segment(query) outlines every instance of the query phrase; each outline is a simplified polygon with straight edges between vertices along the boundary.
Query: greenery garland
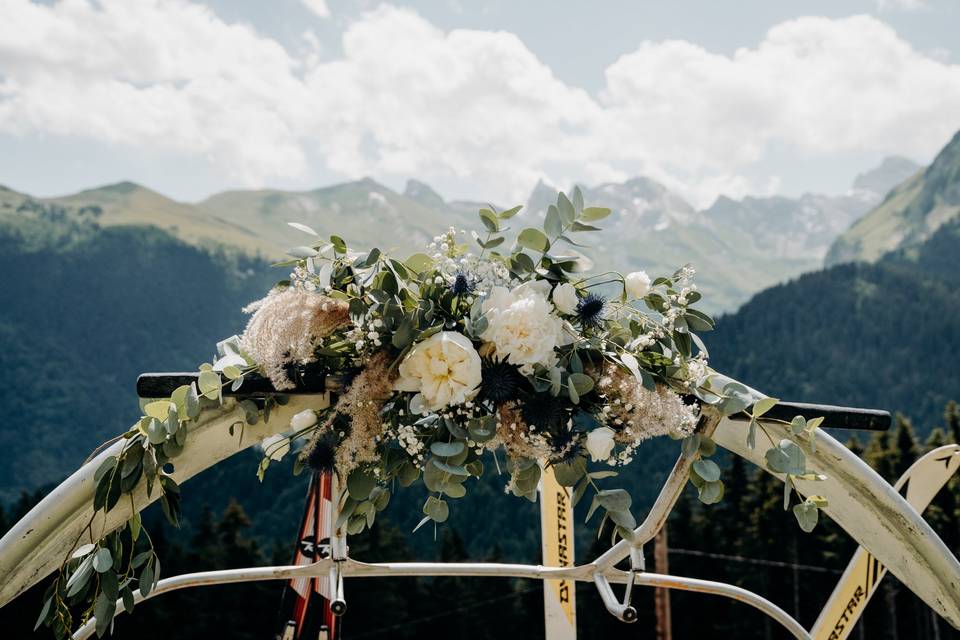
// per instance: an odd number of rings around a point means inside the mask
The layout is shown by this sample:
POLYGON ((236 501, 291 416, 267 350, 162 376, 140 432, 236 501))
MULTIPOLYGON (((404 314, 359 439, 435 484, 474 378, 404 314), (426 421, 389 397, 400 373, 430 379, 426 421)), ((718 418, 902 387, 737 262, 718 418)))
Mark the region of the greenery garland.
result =
MULTIPOLYGON (((288 223, 311 238, 307 245, 290 250, 292 275, 249 309, 253 314, 245 333, 219 343, 217 361, 201 365, 197 382, 177 388, 169 398, 146 403, 140 421, 124 434, 121 452, 106 458, 95 473, 94 513, 47 590, 37 626, 48 625, 59 639, 70 635, 76 611, 81 624, 95 614, 98 636, 110 630, 117 603, 131 612, 136 588, 147 597, 160 579, 160 563, 131 495, 142 484, 151 497, 157 490, 165 517, 176 527, 180 519, 180 488, 170 475, 189 428, 205 410, 222 406, 224 388, 239 389, 250 376, 268 376, 277 392, 261 401, 241 400, 246 420, 229 429, 270 421, 272 408, 287 402, 283 392, 334 374, 347 383, 330 408, 294 414, 288 430, 263 440, 260 479, 273 462, 296 450, 295 474, 306 467, 337 472, 345 487, 337 525, 353 535, 372 525, 396 488, 422 481, 430 492, 419 527, 447 520, 450 500, 465 496, 468 482, 491 467, 509 474, 508 492, 535 501, 542 468, 550 466, 560 484, 573 488, 573 504, 592 492, 587 520, 602 511, 599 530, 612 521, 614 538, 632 539, 636 523, 627 491, 599 486, 635 457, 641 442, 663 434, 682 441, 682 453, 692 460, 690 479, 704 504, 719 502, 725 493, 712 439, 697 431, 701 407, 711 406, 723 417, 744 412, 750 417, 747 445, 754 449, 760 418, 778 402, 771 397, 756 401, 744 385, 723 380, 707 366, 708 351, 698 334, 713 329, 713 319, 693 307, 700 299, 690 266, 652 281, 644 272, 587 274, 590 266, 573 237, 595 230, 611 209, 585 206, 578 188, 548 208, 541 228, 523 228, 504 254, 506 225, 521 209, 478 211, 484 234, 448 230, 430 242, 428 251, 400 260, 377 248, 357 255, 336 234, 325 240, 306 224, 288 223), (95 516, 120 507, 128 499, 132 514, 125 526, 101 536, 93 530, 95 516), (95 542, 78 546, 85 533, 95 542)), ((784 505, 788 509, 795 478, 823 479, 807 471, 801 440, 815 452, 817 420, 796 417, 789 425, 794 438, 772 443, 765 456, 769 470, 786 475, 784 505)), ((813 495, 793 506, 803 530, 812 531, 825 500, 813 495)))

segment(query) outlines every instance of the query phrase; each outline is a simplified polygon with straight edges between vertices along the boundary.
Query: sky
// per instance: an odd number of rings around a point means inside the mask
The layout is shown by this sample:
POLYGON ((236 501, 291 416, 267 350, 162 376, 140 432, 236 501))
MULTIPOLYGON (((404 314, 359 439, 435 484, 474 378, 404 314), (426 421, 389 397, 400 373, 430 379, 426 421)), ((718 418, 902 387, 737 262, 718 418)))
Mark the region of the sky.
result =
POLYGON ((269 187, 304 190, 368 176, 399 190, 410 176, 428 183, 448 199, 467 198, 508 204, 523 202, 538 179, 557 186, 619 182, 641 175, 656 179, 702 208, 724 196, 845 192, 855 175, 896 154, 927 164, 960 126, 960 4, 952 0, 812 0, 797 2, 691 0, 599 2, 448 0, 385 3, 362 0, 65 0, 60 2, 0 1, 0 184, 41 197, 131 179, 179 200, 196 201, 222 190, 269 187))

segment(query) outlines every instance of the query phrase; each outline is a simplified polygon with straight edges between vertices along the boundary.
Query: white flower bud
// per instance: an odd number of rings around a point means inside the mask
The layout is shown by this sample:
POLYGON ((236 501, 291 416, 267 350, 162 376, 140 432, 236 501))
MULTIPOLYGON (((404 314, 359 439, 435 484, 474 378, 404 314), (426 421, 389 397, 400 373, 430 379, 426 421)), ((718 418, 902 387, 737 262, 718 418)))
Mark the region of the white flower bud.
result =
POLYGON ((317 423, 317 418, 316 413, 312 410, 304 410, 294 415, 291 419, 290 426, 297 431, 311 427, 317 423))
POLYGON ((598 462, 608 459, 615 445, 614 438, 615 432, 608 427, 600 427, 588 432, 587 438, 586 447, 593 461, 598 462))
POLYGON ((641 299, 650 291, 651 279, 644 271, 636 271, 628 274, 625 278, 625 290, 629 297, 633 299, 641 299))
POLYGON ((579 300, 577 294, 576 289, 571 283, 562 283, 554 288, 552 296, 553 302, 558 311, 564 314, 572 314, 576 312, 577 306, 579 300))

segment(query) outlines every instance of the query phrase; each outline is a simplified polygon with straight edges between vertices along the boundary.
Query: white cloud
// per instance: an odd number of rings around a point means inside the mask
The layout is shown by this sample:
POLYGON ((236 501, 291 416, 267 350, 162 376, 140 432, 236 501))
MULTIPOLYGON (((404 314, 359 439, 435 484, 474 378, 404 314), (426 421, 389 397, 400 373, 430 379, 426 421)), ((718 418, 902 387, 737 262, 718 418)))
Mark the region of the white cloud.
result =
POLYGON ((326 0, 302 0, 303 5, 314 14, 318 17, 322 18, 326 18, 330 16, 330 11, 328 6, 326 0))
POLYGON ((343 32, 343 54, 331 59, 317 53, 328 48, 310 33, 306 53, 296 55, 247 26, 225 23, 208 9, 179 0, 67 0, 50 7, 19 0, 0 0, 7 27, 0 43, 0 132, 80 137, 147 149, 171 150, 206 158, 224 173, 250 186, 279 178, 308 180, 311 157, 321 157, 330 169, 346 177, 414 177, 462 191, 454 194, 511 202, 522 198, 540 176, 553 182, 618 180, 643 173, 703 204, 719 194, 766 193, 775 182, 755 169, 772 147, 793 149, 814 160, 818 155, 861 150, 929 157, 960 125, 960 67, 915 51, 885 23, 863 15, 844 19, 800 18, 775 25, 756 46, 723 56, 686 41, 645 42, 607 67, 604 87, 597 97, 559 80, 515 35, 501 31, 441 30, 413 12, 385 5, 360 17, 343 32))
POLYGON ((144 148, 168 149, 202 155, 240 181, 255 182, 280 172, 296 175, 307 171, 302 141, 294 128, 298 106, 308 100, 306 88, 293 74, 297 64, 277 42, 257 35, 250 27, 225 24, 206 8, 178 1, 140 0, 106 0, 98 7, 82 0, 67 0, 51 7, 15 0, 0 0, 0 12, 5 18, 4 38, 0 39, 0 131, 18 133, 31 132, 88 138, 144 148))
POLYGON ((317 66, 305 76, 322 117, 313 124, 311 135, 320 141, 331 168, 352 175, 387 173, 397 175, 437 176, 471 179, 496 192, 490 197, 518 197, 530 188, 546 163, 575 157, 584 147, 603 111, 584 91, 564 85, 512 33, 459 30, 444 33, 412 12, 383 6, 349 28, 344 36, 344 58, 317 66))
MULTIPOLYGON (((756 48, 738 50, 731 56, 716 55, 684 41, 644 43, 638 50, 619 59, 606 70, 607 84, 601 96, 609 131, 604 140, 637 140, 635 145, 618 145, 612 152, 624 161, 654 162, 690 185, 732 175, 762 158, 773 144, 816 154, 862 150, 930 157, 960 125, 960 67, 935 60, 915 51, 888 26, 872 17, 857 16, 838 20, 808 17, 785 22, 772 28, 756 48)), ((700 197, 709 200, 709 188, 700 197)))
POLYGON ((915 11, 927 8, 927 0, 876 0, 877 8, 882 11, 898 10, 905 11, 915 11))

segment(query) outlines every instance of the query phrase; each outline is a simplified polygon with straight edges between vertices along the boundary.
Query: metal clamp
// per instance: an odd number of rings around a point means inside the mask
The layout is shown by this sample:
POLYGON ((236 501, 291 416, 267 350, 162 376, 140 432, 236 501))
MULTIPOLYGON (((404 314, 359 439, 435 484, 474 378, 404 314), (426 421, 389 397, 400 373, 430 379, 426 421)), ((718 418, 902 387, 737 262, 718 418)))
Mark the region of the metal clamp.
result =
POLYGON ((641 546, 630 546, 630 563, 623 601, 617 601, 607 577, 598 572, 593 577, 604 605, 612 615, 623 622, 632 623, 636 621, 638 617, 637 610, 631 605, 633 588, 637 574, 645 572, 645 558, 641 546))
POLYGON ((332 613, 337 616, 342 616, 346 611, 347 607, 344 594, 342 564, 343 560, 335 560, 332 564, 329 571, 329 580, 330 608, 332 613))

